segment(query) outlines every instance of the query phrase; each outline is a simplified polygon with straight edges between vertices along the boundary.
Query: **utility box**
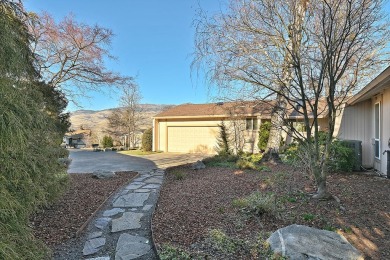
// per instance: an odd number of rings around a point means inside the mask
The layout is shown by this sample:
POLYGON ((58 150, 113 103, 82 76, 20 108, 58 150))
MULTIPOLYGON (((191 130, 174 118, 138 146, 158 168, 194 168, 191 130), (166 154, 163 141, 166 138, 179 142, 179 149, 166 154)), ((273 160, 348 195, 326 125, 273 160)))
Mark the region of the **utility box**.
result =
POLYGON ((353 169, 353 171, 359 171, 361 170, 362 162, 362 141, 358 140, 342 140, 343 144, 353 150, 355 155, 355 165, 353 169))

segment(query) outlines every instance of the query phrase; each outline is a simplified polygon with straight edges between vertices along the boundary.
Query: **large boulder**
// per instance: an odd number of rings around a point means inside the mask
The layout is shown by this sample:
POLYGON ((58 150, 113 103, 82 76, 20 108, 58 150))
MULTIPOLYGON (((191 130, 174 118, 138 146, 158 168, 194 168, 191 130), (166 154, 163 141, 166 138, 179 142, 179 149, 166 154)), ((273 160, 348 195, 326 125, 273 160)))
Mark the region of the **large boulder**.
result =
POLYGON ((364 256, 355 248, 342 236, 334 232, 312 228, 307 226, 299 225, 294 224, 280 229, 276 231, 269 237, 267 241, 274 252, 290 259, 327 260, 338 259, 353 260, 364 259, 364 256))
POLYGON ((115 177, 115 172, 111 171, 99 170, 95 171, 94 171, 92 175, 95 178, 102 179, 106 179, 115 177))

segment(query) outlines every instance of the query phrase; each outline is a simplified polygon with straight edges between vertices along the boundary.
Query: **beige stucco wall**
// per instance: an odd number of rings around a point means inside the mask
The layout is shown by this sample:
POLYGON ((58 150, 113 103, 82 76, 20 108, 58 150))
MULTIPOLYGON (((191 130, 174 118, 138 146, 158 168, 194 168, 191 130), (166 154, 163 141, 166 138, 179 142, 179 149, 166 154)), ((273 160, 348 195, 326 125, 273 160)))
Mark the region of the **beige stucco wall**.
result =
MULTIPOLYGON (((154 141, 153 150, 156 151, 171 152, 176 149, 171 149, 168 147, 169 139, 169 135, 174 138, 169 132, 169 130, 175 128, 176 134, 179 127, 186 127, 187 129, 183 129, 183 132, 192 127, 201 127, 203 132, 206 127, 209 133, 215 137, 213 141, 211 138, 204 138, 208 141, 203 140, 196 147, 190 139, 181 138, 182 142, 180 144, 181 147, 186 146, 183 142, 187 142, 189 149, 185 152, 193 152, 216 153, 215 149, 216 145, 216 140, 219 134, 219 129, 218 127, 223 119, 230 132, 230 136, 232 139, 236 132, 237 138, 240 142, 238 149, 242 149, 246 152, 255 153, 259 152, 258 145, 257 147, 259 134, 257 130, 245 130, 246 125, 245 118, 241 119, 230 120, 226 118, 196 118, 192 119, 188 118, 179 118, 175 119, 154 119, 154 141)), ((327 119, 321 119, 318 120, 321 132, 327 130, 328 123, 327 119)), ((290 135, 290 138, 285 130, 282 135, 287 144, 291 143, 293 139, 290 135)), ((262 122, 270 120, 268 119, 262 119, 258 118, 259 128, 262 122)))
MULTIPOLYGON (((227 127, 231 131, 231 135, 233 135, 233 125, 236 125, 236 129, 241 135, 242 144, 244 151, 251 152, 257 152, 258 131, 252 130, 245 130, 245 120, 237 120, 233 123, 232 121, 225 118, 200 118, 192 119, 181 118, 177 119, 154 119, 154 140, 153 151, 160 151, 169 152, 170 148, 168 147, 169 139, 168 141, 169 130, 175 128, 175 131, 181 127, 187 127, 182 131, 186 131, 190 128, 199 127, 204 133, 204 129, 208 129, 209 134, 214 136, 215 140, 210 140, 210 138, 204 143, 199 144, 199 147, 195 147, 189 138, 187 140, 189 148, 187 152, 193 152, 216 153, 215 149, 216 145, 216 140, 219 134, 219 125, 223 119, 227 127)), ((260 125, 261 120, 257 119, 260 125)))

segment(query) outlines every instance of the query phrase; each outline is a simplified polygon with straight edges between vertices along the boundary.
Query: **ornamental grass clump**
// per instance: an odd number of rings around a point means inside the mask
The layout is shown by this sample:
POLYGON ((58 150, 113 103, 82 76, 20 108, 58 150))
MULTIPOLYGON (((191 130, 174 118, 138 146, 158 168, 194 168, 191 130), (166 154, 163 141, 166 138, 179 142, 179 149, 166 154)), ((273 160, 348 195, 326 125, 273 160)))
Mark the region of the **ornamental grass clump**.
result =
POLYGON ((236 199, 232 201, 233 206, 237 208, 242 212, 249 215, 256 216, 261 216, 266 214, 272 216, 278 216, 278 204, 274 193, 266 193, 266 194, 256 191, 246 197, 236 199))

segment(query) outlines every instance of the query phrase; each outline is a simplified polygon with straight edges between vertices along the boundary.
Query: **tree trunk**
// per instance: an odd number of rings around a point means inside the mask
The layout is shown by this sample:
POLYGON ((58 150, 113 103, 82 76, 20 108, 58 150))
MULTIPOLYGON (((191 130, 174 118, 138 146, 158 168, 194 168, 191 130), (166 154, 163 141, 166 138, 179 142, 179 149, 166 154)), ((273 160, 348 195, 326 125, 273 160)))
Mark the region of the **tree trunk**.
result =
POLYGON ((284 116, 286 104, 285 98, 280 95, 278 95, 277 99, 277 103, 273 110, 271 117, 271 127, 270 131, 266 149, 262 159, 262 161, 268 161, 274 163, 280 163, 279 151, 280 145, 282 138, 282 128, 284 124, 284 116))
POLYGON ((315 171, 314 174, 316 180, 317 188, 317 192, 313 196, 314 199, 324 200, 328 200, 332 198, 332 195, 327 191, 326 180, 326 173, 324 167, 326 167, 324 163, 321 167, 317 166, 313 166, 316 168, 312 169, 315 171))
POLYGON ((263 158, 267 161, 280 162, 279 151, 282 138, 284 120, 286 112, 286 107, 287 103, 286 98, 288 95, 288 89, 291 85, 294 62, 292 55, 298 52, 301 44, 302 36, 302 29, 305 13, 306 13, 308 0, 296 1, 293 12, 295 14, 293 23, 289 25, 289 37, 288 37, 284 59, 284 66, 282 71, 281 80, 279 83, 277 98, 277 102, 271 116, 271 128, 266 150, 263 158))

